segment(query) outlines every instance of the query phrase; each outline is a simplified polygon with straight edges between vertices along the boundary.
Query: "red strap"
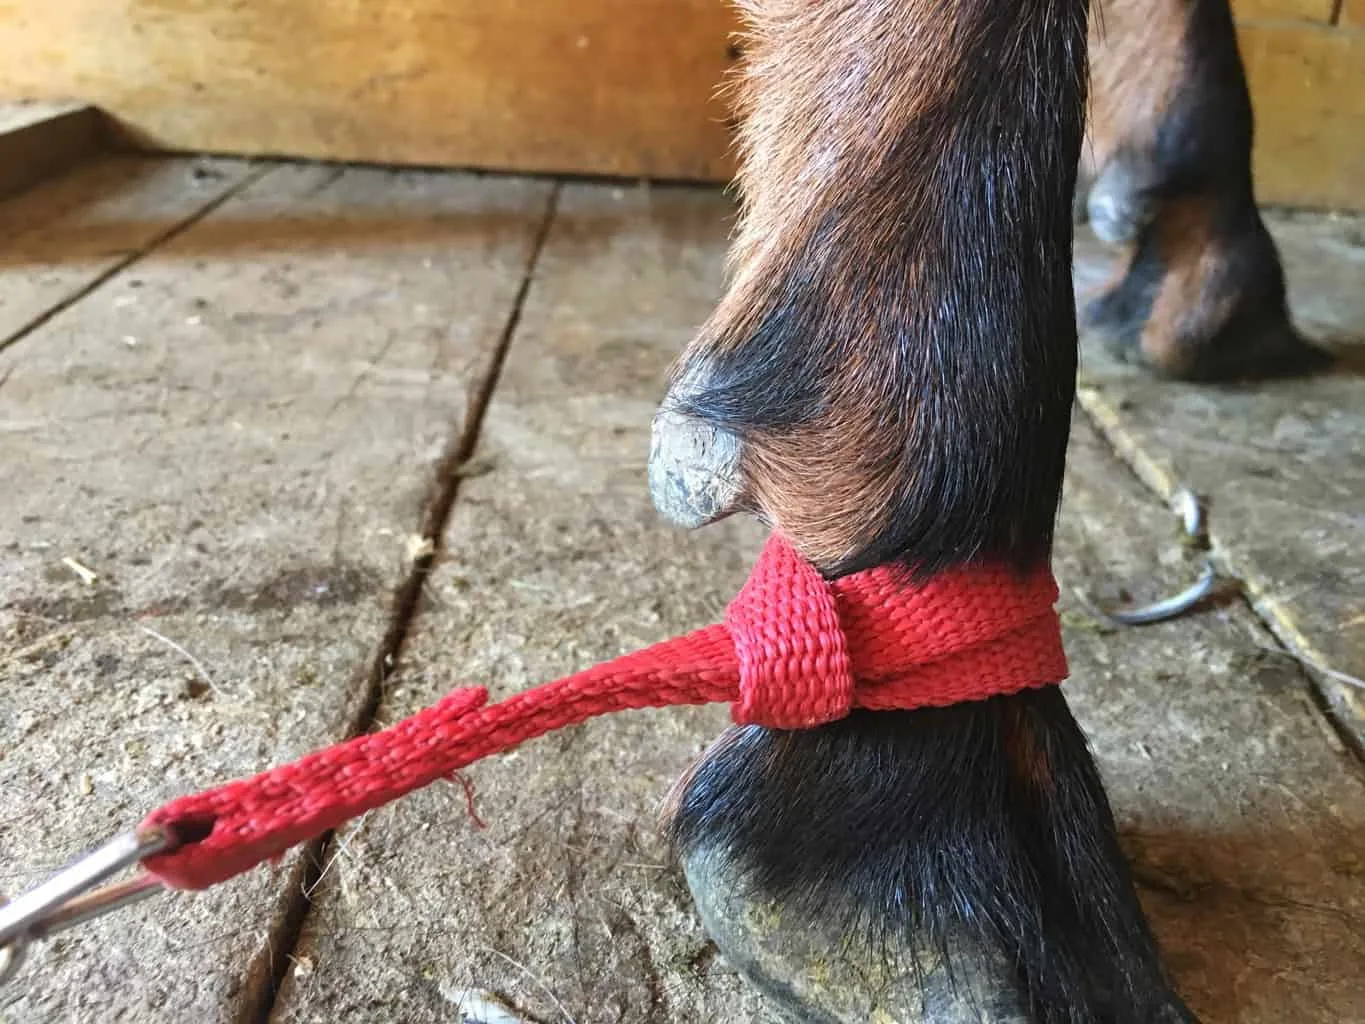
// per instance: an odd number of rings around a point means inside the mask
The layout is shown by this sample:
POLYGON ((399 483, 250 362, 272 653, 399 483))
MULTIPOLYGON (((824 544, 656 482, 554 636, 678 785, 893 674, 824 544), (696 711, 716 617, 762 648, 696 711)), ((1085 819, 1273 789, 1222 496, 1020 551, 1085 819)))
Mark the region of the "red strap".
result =
POLYGON ((1055 605, 1058 589, 1046 568, 1024 579, 1002 568, 968 568, 944 574, 921 586, 911 586, 899 571, 883 567, 828 583, 784 541, 774 535, 726 616, 726 624, 711 626, 488 705, 484 688, 458 689, 435 705, 381 732, 360 736, 257 776, 173 801, 149 815, 143 824, 170 827, 184 845, 144 862, 147 869, 173 888, 200 889, 237 875, 297 845, 479 760, 554 730, 606 713, 646 707, 731 702, 735 722, 786 729, 811 727, 843 717, 852 707, 883 710, 949 705, 1061 682, 1068 674, 1055 605))

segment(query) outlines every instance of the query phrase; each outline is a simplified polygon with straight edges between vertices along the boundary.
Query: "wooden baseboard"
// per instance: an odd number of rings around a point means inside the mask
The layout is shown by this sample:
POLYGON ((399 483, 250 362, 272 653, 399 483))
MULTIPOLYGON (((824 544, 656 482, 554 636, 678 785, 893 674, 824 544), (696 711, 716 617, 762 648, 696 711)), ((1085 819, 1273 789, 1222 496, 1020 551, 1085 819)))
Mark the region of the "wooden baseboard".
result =
POLYGON ((48 0, 9 12, 0 40, 0 95, 78 94, 112 115, 128 136, 152 148, 382 163, 711 180, 729 175, 727 108, 714 94, 734 56, 729 47, 733 16, 724 0, 410 0, 399 3, 338 3, 333 0, 174 0, 131 4, 124 0, 48 0))
POLYGON ((66 171, 98 150, 102 143, 102 119, 98 111, 83 103, 29 101, 0 104, 0 197, 12 195, 66 171))
POLYGON ((1333 24, 1338 0, 1230 0, 1230 7, 1235 19, 1240 22, 1259 20, 1272 20, 1284 22, 1300 21, 1328 25, 1333 24))
MULTIPOLYGON (((12 10, 0 35, 0 93, 48 98, 75 94, 108 112, 135 143, 153 149, 397 164, 703 180, 724 180, 734 172, 727 107, 716 91, 735 61, 735 16, 726 0, 408 0, 401 4, 244 0, 50 0, 12 10)), ((1261 200, 1271 204, 1365 210, 1365 29, 1350 27, 1365 0, 1293 0, 1234 0, 1257 113, 1256 167, 1261 200)))
POLYGON ((1248 23, 1240 27, 1241 47, 1253 96, 1256 125, 1254 164, 1258 195, 1262 202, 1313 208, 1365 210, 1365 33, 1318 25, 1275 23, 1248 23))

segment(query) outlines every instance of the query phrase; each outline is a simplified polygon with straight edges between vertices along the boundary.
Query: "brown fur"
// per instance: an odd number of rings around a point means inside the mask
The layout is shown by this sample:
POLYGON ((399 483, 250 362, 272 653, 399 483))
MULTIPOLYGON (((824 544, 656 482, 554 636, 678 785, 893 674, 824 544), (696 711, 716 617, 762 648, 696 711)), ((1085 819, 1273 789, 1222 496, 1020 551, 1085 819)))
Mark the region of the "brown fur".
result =
POLYGON ((1226 267, 1221 241, 1214 233, 1209 205, 1204 199, 1194 198, 1172 202, 1166 206, 1156 227, 1158 248, 1166 271, 1154 298, 1148 320, 1143 326, 1139 344, 1144 357, 1150 364, 1164 372, 1179 375, 1190 356, 1190 338, 1212 333, 1222 326, 1232 311, 1236 295, 1223 290, 1226 267))
MULTIPOLYGON (((887 0, 875 3, 811 3, 807 0, 739 0, 747 28, 744 48, 748 61, 735 86, 743 161, 738 179, 745 203, 730 257, 731 288, 679 365, 746 341, 762 320, 768 280, 788 273, 814 239, 821 216, 834 205, 858 206, 860 218, 843 229, 847 237, 823 240, 842 260, 862 260, 880 248, 879 223, 904 219, 903 211, 885 211, 861 197, 876 196, 881 178, 905 170, 886 166, 896 130, 943 93, 946 80, 967 72, 950 30, 960 6, 951 0, 908 5, 887 0), (882 59, 867 61, 868 52, 877 51, 882 59)), ((853 303, 835 299, 830 306, 846 310, 851 359, 841 370, 823 416, 797 429, 755 434, 748 439, 745 456, 746 505, 785 534, 815 564, 830 565, 850 556, 882 528, 902 472, 887 463, 905 449, 903 441, 915 427, 914 409, 905 406, 892 423, 880 412, 889 402, 868 399, 902 383, 856 360, 871 349, 872 319, 853 303)), ((928 190, 912 200, 928 207, 942 198, 928 190)), ((920 260, 932 260, 934 239, 927 239, 920 260)), ((913 279, 919 268, 914 264, 903 272, 913 279)))
POLYGON ((1004 719, 1007 734, 1006 746, 1016 778, 1024 782, 1029 789, 1044 796, 1050 796, 1055 788, 1051 762, 1047 750, 1040 742, 1037 730, 1023 705, 1010 705, 1004 719))
POLYGON ((1093 177, 1113 159, 1122 148, 1143 152, 1152 149, 1163 120, 1181 88, 1186 68, 1186 39, 1189 5, 1183 0, 1102 0, 1092 6, 1089 25, 1090 86, 1086 139, 1082 152, 1083 177, 1093 177))

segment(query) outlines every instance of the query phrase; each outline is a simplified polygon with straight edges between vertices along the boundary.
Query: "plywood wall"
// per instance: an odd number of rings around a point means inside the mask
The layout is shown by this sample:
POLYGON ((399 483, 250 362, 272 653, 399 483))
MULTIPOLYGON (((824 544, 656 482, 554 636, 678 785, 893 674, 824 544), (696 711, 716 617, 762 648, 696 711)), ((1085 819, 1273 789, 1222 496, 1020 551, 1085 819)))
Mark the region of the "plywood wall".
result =
POLYGON ((133 127, 144 142, 167 148, 364 161, 703 178, 726 174, 726 107, 713 96, 729 63, 730 10, 719 0, 17 0, 0 0, 0 95, 77 96, 95 103, 133 127))
MULTIPOLYGON (((0 97, 89 100, 121 119, 139 141, 158 148, 373 162, 716 180, 732 173, 726 107, 715 91, 736 56, 730 40, 735 18, 722 0, 62 0, 0 0, 0 97)), ((1365 208, 1365 0, 1234 0, 1258 114, 1257 175, 1263 199, 1281 204, 1365 208)))

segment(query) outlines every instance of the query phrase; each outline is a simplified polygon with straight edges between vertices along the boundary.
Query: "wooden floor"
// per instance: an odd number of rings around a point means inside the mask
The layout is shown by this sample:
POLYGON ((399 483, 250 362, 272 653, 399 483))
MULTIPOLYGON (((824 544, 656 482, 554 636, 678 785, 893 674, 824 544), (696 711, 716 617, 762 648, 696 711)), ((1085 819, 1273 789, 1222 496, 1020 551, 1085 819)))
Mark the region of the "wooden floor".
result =
MULTIPOLYGON (((714 619, 745 576, 762 534, 743 522, 680 535, 655 517, 643 482, 649 425, 666 367, 718 296, 731 207, 716 191, 218 161, 107 159, 1 204, 0 209, 0 791, 0 889, 13 894, 172 796, 274 764, 419 708, 460 683, 482 682, 500 696, 714 619), (425 579, 412 572, 411 543, 448 489, 456 492, 439 566, 425 579), (393 611, 404 588, 422 593, 412 613, 393 611)), ((1057 560, 1073 675, 1066 688, 1096 746, 1149 910, 1184 994, 1208 1024, 1365 1021, 1365 794, 1361 692, 1301 665, 1289 651, 1333 671, 1365 675, 1365 379, 1354 374, 1247 390, 1157 384, 1086 349, 1057 560), (1242 593, 1173 623, 1122 633, 1097 627, 1083 598, 1149 600, 1185 586, 1199 569, 1163 499, 1182 483, 1208 496, 1216 559, 1242 593)), ((717 708, 623 714, 566 731, 472 768, 480 829, 459 785, 438 785, 345 828, 331 848, 306 850, 202 895, 168 894, 45 943, 0 997, 0 1022, 494 1021, 468 994, 489 991, 516 1008, 505 1020, 595 1022, 766 1022, 764 1007, 708 945, 656 831, 655 814, 672 780, 726 720, 717 708)), ((1365 337, 1365 219, 1276 218, 1301 326, 1344 345, 1365 337)), ((1080 278, 1088 288, 1102 258, 1083 238, 1080 278)))

